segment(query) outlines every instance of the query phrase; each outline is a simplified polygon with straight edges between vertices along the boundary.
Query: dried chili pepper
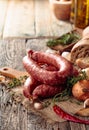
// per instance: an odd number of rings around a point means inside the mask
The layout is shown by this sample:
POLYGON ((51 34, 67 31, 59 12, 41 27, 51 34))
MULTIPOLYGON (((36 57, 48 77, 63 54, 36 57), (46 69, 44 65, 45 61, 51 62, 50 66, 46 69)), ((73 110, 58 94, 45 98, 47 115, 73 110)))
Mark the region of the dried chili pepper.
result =
POLYGON ((61 109, 58 105, 54 105, 53 108, 54 112, 59 116, 66 120, 78 123, 87 124, 89 124, 89 120, 83 120, 76 117, 72 115, 67 113, 61 109))

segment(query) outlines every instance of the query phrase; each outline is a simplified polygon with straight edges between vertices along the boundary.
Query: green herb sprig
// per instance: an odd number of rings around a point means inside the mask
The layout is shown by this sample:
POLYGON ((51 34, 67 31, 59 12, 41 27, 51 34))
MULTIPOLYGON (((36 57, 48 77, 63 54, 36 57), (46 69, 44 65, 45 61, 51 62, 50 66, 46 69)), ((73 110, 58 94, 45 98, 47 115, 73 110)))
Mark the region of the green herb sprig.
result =
POLYGON ((13 88, 17 86, 20 86, 24 83, 28 76, 22 76, 19 78, 14 78, 10 80, 10 81, 7 85, 8 88, 13 88))
POLYGON ((68 33, 61 36, 60 38, 56 39, 49 40, 47 43, 47 46, 52 47, 58 45, 68 45, 74 42, 77 42, 80 38, 81 37, 77 34, 73 32, 69 33, 68 33))
POLYGON ((67 78, 67 87, 71 87, 72 86, 76 83, 81 80, 87 79, 87 77, 85 71, 81 71, 79 75, 77 76, 72 76, 67 78))
POLYGON ((86 73, 83 71, 82 70, 78 76, 72 76, 67 78, 66 84, 66 88, 65 88, 63 92, 62 90, 62 92, 55 95, 53 99, 53 102, 64 101, 69 99, 70 97, 71 95, 72 97, 72 88, 74 84, 81 80, 87 79, 86 73))

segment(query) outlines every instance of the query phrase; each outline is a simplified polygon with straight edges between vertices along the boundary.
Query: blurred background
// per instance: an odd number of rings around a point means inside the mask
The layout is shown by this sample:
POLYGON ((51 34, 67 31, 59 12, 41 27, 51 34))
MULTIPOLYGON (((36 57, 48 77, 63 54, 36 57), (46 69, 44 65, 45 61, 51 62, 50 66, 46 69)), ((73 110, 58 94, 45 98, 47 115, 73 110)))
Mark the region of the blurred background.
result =
POLYGON ((0 39, 13 38, 27 38, 42 37, 46 37, 59 36, 67 32, 68 32, 73 29, 72 26, 72 25, 68 20, 66 21, 60 20, 62 19, 57 19, 54 14, 50 6, 50 0, 0 0, 0 39))

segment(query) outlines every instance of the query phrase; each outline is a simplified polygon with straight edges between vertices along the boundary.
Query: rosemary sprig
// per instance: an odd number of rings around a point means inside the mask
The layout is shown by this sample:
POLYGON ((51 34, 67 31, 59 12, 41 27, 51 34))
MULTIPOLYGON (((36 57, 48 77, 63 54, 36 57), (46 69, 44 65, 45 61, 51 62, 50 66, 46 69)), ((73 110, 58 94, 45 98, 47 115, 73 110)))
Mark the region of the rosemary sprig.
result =
POLYGON ((11 79, 7 85, 8 88, 13 88, 17 86, 21 86, 25 81, 27 78, 26 74, 25 76, 21 76, 20 78, 15 78, 11 79))
POLYGON ((60 93, 56 94, 53 98, 53 103, 61 101, 65 101, 69 99, 69 96, 67 92, 67 89, 64 90, 60 93))
POLYGON ((56 39, 49 40, 47 43, 47 46, 52 47, 58 45, 68 45, 74 42, 76 42, 80 39, 79 35, 73 32, 69 33, 68 33, 61 36, 60 38, 56 39))

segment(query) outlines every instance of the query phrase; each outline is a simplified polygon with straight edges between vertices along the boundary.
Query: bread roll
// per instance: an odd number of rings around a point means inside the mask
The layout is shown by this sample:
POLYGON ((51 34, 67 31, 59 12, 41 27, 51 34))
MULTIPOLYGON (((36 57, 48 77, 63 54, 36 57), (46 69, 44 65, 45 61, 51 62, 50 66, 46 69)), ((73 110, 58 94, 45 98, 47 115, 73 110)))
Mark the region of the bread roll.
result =
POLYGON ((82 39, 74 45, 71 51, 71 62, 75 63, 76 60, 80 58, 82 58, 89 57, 89 39, 82 39))

